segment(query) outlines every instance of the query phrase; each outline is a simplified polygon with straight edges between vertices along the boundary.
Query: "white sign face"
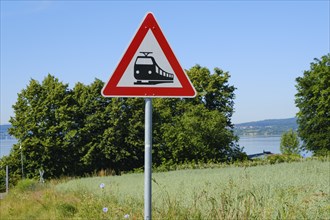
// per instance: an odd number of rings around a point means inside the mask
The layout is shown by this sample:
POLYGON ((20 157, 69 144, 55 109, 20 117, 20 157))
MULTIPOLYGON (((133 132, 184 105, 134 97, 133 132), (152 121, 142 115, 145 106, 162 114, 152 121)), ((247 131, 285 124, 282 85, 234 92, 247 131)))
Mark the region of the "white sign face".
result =
POLYGON ((154 35, 149 29, 146 35, 138 49, 133 58, 129 64, 122 77, 118 84, 118 87, 125 87, 129 86, 140 87, 147 87, 148 85, 154 87, 167 87, 182 88, 182 86, 175 74, 165 55, 159 45, 154 35), (140 71, 141 76, 143 73, 143 68, 147 68, 145 73, 147 77, 143 77, 143 76, 139 79, 137 74, 133 71, 140 71), (155 68, 155 70, 147 70, 149 64, 151 68, 155 68), (138 66, 142 67, 142 70, 136 70, 140 67, 138 66), (161 77, 164 79, 156 79, 156 77, 161 77), (149 75, 148 71, 151 71, 149 75))

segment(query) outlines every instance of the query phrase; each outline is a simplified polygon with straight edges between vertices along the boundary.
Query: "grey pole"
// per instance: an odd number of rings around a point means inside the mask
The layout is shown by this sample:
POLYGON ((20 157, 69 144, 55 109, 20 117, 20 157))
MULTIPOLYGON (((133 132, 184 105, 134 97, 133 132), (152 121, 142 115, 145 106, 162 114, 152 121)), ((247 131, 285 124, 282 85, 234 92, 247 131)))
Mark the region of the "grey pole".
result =
POLYGON ((9 187, 9 169, 7 164, 6 169, 6 192, 8 195, 9 187))
POLYGON ((24 175, 23 166, 23 155, 22 148, 22 144, 20 144, 21 156, 21 163, 22 175, 22 179, 24 179, 24 175))
POLYGON ((151 181, 152 171, 151 167, 152 163, 152 99, 150 98, 146 98, 145 101, 145 168, 144 173, 145 177, 144 184, 145 189, 144 190, 144 219, 147 220, 152 219, 151 213, 152 189, 151 181))

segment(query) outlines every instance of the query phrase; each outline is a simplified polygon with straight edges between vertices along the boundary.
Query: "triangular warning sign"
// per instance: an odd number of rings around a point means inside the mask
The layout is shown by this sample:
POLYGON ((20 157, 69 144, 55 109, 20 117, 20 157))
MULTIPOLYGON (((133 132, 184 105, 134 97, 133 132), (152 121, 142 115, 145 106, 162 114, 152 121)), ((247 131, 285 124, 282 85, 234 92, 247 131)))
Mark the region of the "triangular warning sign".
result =
POLYGON ((176 58, 152 13, 148 13, 142 23, 111 77, 102 90, 102 95, 106 97, 196 97, 196 92, 192 84, 176 58))

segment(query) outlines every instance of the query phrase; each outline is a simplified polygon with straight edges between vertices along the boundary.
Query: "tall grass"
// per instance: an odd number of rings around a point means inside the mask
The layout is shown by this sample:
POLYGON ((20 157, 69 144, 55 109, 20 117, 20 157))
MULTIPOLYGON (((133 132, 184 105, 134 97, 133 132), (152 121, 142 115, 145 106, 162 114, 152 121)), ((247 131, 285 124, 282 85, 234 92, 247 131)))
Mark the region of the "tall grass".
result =
MULTIPOLYGON (((216 169, 190 170, 173 171, 164 173, 153 173, 153 219, 160 219, 329 219, 330 213, 330 161, 305 161, 287 164, 286 163, 253 167, 229 167, 216 169)), ((35 187, 29 188, 23 193, 13 192, 1 202, 1 218, 6 219, 10 218, 51 219, 69 218, 82 219, 122 219, 129 216, 130 219, 143 219, 143 174, 127 174, 122 176, 87 178, 67 181, 63 183, 51 184, 42 188, 35 187), (105 207, 109 208, 107 212, 101 211, 105 207), (104 183, 105 188, 100 188, 100 183, 104 183), (20 204, 24 208, 18 208, 20 204)))

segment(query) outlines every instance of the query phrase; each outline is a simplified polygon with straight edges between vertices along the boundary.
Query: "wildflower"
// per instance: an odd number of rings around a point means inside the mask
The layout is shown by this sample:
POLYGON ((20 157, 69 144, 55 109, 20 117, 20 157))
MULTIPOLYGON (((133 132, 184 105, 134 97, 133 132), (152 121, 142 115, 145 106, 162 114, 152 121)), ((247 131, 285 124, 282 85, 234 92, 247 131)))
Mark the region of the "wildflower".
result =
POLYGON ((106 207, 104 207, 103 210, 104 213, 107 213, 108 212, 108 208, 106 207))
POLYGON ((123 216, 125 217, 123 218, 128 219, 130 217, 129 214, 127 214, 123 216))
POLYGON ((103 183, 102 184, 101 182, 100 187, 102 190, 105 186, 105 184, 103 183))

